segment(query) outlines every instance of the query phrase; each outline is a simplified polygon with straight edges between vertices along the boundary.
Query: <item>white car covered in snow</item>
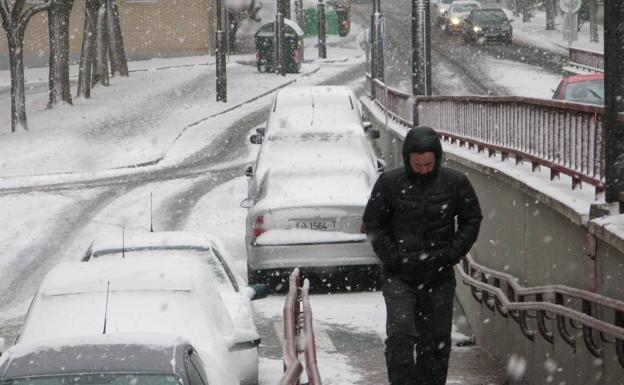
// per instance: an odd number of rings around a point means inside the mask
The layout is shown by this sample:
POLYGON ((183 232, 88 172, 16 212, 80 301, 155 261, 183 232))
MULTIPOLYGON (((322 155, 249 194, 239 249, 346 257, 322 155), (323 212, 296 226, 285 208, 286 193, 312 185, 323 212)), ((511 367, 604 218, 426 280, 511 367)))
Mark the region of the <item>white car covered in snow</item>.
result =
MULTIPOLYGON (((217 290, 219 299, 227 310, 235 328, 251 331, 257 333, 253 318, 253 313, 250 299, 261 298, 266 295, 265 287, 261 284, 257 284, 252 287, 247 286, 243 278, 234 267, 234 263, 219 239, 208 234, 203 233, 179 231, 162 231, 160 232, 150 232, 128 235, 123 238, 104 238, 96 239, 89 247, 82 260, 96 262, 140 258, 147 264, 159 263, 161 259, 175 258, 180 259, 189 259, 199 261, 212 286, 217 290)), ((247 377, 257 378, 257 366, 258 358, 257 349, 250 349, 239 353, 242 362, 248 373, 243 379, 243 383, 254 383, 255 380, 246 380, 247 377)))
MULTIPOLYGON (((148 333, 177 335, 193 344, 204 361, 214 362, 221 372, 219 384, 257 383, 258 370, 257 349, 260 339, 255 327, 242 327, 235 322, 220 293, 213 269, 205 262, 197 258, 176 257, 170 254, 166 259, 127 254, 127 258, 103 258, 98 262, 65 262, 54 267, 45 278, 32 301, 24 323, 16 339, 16 344, 36 342, 51 338, 60 338, 106 334, 148 333)), ((249 311, 248 304, 240 303, 241 314, 249 311)))
POLYGON ((445 29, 447 34, 462 32, 463 25, 465 20, 470 14, 472 10, 481 8, 480 2, 475 0, 454 0, 448 9, 448 15, 442 27, 445 29))
MULTIPOLYGON (((366 237, 362 222, 362 217, 370 192, 384 163, 378 161, 366 136, 358 126, 353 126, 338 132, 296 132, 285 130, 267 133, 258 157, 254 174, 249 181, 249 197, 242 203, 249 208, 246 221, 246 244, 249 282, 265 282, 269 277, 284 276, 295 267, 300 267, 304 272, 332 274, 340 270, 361 278, 360 271, 377 280, 379 272, 378 260, 366 237)), ((359 279, 352 286, 359 284, 359 279)))

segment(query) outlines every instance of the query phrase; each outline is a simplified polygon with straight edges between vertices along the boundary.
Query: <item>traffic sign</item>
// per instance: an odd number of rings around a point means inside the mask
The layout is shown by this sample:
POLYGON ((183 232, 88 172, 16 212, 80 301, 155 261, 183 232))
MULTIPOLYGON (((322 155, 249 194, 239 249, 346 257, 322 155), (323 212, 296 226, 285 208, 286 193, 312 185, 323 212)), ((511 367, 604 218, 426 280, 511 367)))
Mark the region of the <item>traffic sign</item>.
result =
POLYGON ((581 6, 582 0, 560 0, 560 7, 563 12, 568 13, 577 13, 581 6))

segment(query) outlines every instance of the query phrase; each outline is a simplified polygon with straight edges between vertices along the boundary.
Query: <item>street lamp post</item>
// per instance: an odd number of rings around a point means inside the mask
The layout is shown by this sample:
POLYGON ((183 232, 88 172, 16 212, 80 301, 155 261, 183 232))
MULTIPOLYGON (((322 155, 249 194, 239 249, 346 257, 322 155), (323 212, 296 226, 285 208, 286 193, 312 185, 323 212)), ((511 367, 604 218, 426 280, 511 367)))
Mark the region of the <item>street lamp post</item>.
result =
MULTIPOLYGON (((414 97, 421 95, 428 96, 432 94, 431 85, 431 46, 430 7, 430 0, 412 0, 412 93, 414 97)), ((418 106, 415 99, 413 105, 413 122, 414 126, 418 126, 418 106)))
POLYGON ((282 13, 278 12, 276 16, 275 29, 274 35, 275 65, 275 72, 279 75, 285 76, 285 34, 284 17, 282 13))
POLYGON ((381 12, 380 0, 373 0, 373 13, 371 16, 371 27, 370 31, 371 45, 371 95, 375 98, 375 91, 374 80, 377 79, 384 81, 384 59, 381 42, 383 37, 381 32, 383 16, 381 12))
POLYGON ((624 30, 621 24, 624 19, 624 3, 620 1, 605 1, 605 23, 604 34, 605 38, 604 49, 605 71, 605 104, 603 140, 605 151, 605 178, 606 190, 605 199, 607 203, 620 202, 620 212, 622 212, 624 187, 624 122, 619 119, 619 114, 624 111, 624 85, 622 81, 624 77, 624 30))
POLYGON ((216 83, 216 101, 227 102, 227 88, 226 65, 226 36, 223 30, 222 15, 222 0, 217 0, 216 8, 217 20, 216 43, 216 74, 217 78, 216 83))

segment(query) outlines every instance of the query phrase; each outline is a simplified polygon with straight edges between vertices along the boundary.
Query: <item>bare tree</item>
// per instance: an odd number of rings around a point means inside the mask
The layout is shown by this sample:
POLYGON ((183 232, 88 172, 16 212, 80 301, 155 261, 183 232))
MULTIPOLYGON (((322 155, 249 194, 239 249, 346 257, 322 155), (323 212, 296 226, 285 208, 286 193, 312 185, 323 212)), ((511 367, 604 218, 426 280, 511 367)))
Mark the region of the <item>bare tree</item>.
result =
POLYGON ((248 6, 237 6, 231 5, 228 9, 229 31, 230 51, 235 50, 236 40, 236 34, 243 21, 247 18, 257 22, 262 20, 256 15, 262 7, 262 3, 256 4, 256 0, 251 0, 248 6))
POLYGON ((83 38, 79 68, 79 76, 77 92, 77 97, 81 97, 90 98, 91 83, 92 75, 92 68, 96 52, 97 24, 98 12, 102 4, 102 0, 85 0, 85 14, 84 21, 83 38))
POLYGON ((109 36, 109 46, 110 44, 109 56, 111 68, 111 74, 119 73, 120 76, 129 76, 127 62, 121 29, 118 9, 116 0, 107 0, 107 17, 109 36))
POLYGON ((86 0, 85 9, 85 21, 83 35, 83 43, 81 53, 77 96, 89 98, 91 87, 97 83, 109 86, 109 68, 112 75, 116 72, 123 76, 128 76, 127 62, 119 20, 118 12, 115 0, 86 0))
POLYGON ((589 0, 589 10, 590 32, 590 41, 595 42, 599 42, 598 25, 597 19, 598 7, 597 0, 589 0))
POLYGON ((71 93, 69 79, 69 18, 75 0, 54 0, 52 5, 48 10, 49 46, 50 46, 49 63, 49 92, 48 109, 61 102, 72 104, 71 93))
POLYGON ((38 13, 47 10, 55 0, 49 0, 26 7, 26 0, 0 0, 0 16, 2 19, 2 25, 7 35, 7 39, 9 47, 9 55, 11 78, 11 132, 15 132, 19 124, 24 130, 28 130, 26 114, 24 78, 23 45, 24 34, 31 17, 38 13))

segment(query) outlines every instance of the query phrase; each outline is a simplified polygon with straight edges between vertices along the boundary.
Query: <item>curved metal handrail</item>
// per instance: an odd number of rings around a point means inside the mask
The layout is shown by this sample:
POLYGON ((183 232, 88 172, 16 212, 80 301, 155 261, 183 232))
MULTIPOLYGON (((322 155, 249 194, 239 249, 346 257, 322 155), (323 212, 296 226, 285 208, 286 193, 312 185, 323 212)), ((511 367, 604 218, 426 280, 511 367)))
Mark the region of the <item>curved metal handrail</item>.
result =
POLYGON ((279 385, 298 385, 300 377, 303 371, 303 366, 299 358, 299 353, 304 353, 304 357, 308 379, 308 385, 322 385, 316 358, 316 350, 313 329, 313 321, 311 307, 309 299, 309 281, 305 279, 302 288, 300 284, 300 270, 296 267, 289 277, 289 289, 283 310, 284 330, 283 352, 284 356, 284 373, 280 381, 279 385), (303 342, 303 346, 298 345, 299 340, 303 342))
POLYGON ((540 333, 548 342, 554 343, 554 333, 546 329, 545 318, 546 311, 555 315, 559 332, 563 340, 574 348, 576 347, 576 340, 566 327, 566 319, 579 324, 582 330, 583 338, 588 351, 597 357, 602 357, 604 350, 596 341, 594 337, 594 332, 599 332, 603 343, 615 343, 619 362, 624 366, 624 302, 594 293, 561 285, 552 285, 527 288, 521 287, 511 275, 488 268, 475 262, 471 255, 466 255, 464 262, 464 267, 458 269, 465 283, 471 286, 472 290, 477 290, 490 296, 495 296, 501 303, 500 307, 509 313, 518 324, 526 337, 533 340, 537 332, 529 328, 526 315, 528 311, 537 311, 537 326, 540 333), (611 310, 614 314, 614 323, 596 317, 597 312, 594 308, 598 306, 611 310), (582 301, 582 311, 565 306, 564 296, 574 298, 582 301), (501 287, 502 281, 507 286, 509 295, 505 293, 501 287), (544 299, 547 295, 554 298, 554 303, 544 299), (535 301, 526 301, 525 297, 535 296, 535 301), (490 284, 489 279, 496 277, 496 284, 490 284), (606 339, 603 334, 614 336, 613 340, 606 339), (475 279, 476 274, 486 279, 475 279))

